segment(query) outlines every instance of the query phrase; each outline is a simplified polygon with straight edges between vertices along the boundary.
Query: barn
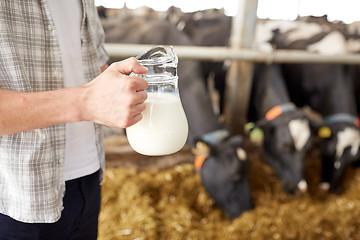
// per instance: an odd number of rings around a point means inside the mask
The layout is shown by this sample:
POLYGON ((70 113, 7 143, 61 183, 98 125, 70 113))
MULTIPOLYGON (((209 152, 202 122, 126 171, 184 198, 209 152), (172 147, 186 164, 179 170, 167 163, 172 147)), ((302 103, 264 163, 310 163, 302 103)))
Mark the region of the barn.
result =
POLYGON ((136 9, 102 9, 102 21, 106 36, 106 47, 113 61, 140 54, 157 45, 173 46, 179 58, 178 72, 180 97, 189 123, 189 137, 185 146, 178 152, 164 156, 146 156, 137 153, 130 147, 124 129, 107 129, 105 143, 107 169, 102 190, 102 203, 100 215, 99 236, 100 240, 115 239, 359 239, 360 220, 360 171, 357 167, 360 155, 359 102, 360 77, 358 65, 360 61, 358 43, 360 35, 360 29, 356 22, 352 24, 328 21, 326 17, 305 17, 292 21, 273 21, 256 18, 257 0, 247 0, 240 3, 236 17, 227 17, 221 10, 213 9, 186 14, 173 6, 165 12, 157 12, 149 8, 136 9), (199 166, 195 160, 204 157, 205 161, 199 166))

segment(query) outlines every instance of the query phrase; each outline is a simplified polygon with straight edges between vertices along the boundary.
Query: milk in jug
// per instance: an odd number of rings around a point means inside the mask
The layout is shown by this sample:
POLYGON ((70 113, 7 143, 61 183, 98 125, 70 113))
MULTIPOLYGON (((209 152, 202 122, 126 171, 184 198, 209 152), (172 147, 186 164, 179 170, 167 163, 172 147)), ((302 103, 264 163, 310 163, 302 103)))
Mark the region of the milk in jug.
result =
POLYGON ((145 102, 146 108, 142 115, 143 117, 141 121, 126 129, 127 138, 131 147, 137 152, 144 155, 154 156, 171 154, 177 152, 185 145, 188 135, 188 123, 181 101, 179 93, 178 85, 177 66, 178 60, 173 48, 171 46, 168 53, 164 47, 159 46, 151 49, 147 52, 137 57, 137 60, 150 70, 145 74, 139 75, 147 80, 149 84, 146 90, 148 97, 145 102))

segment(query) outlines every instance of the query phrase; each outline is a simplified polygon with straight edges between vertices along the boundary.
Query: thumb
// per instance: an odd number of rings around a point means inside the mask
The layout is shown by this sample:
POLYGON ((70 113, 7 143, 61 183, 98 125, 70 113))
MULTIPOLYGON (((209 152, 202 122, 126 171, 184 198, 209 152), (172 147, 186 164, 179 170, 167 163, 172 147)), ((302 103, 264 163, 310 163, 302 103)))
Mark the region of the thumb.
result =
POLYGON ((132 72, 136 74, 145 74, 148 70, 148 69, 140 64, 133 56, 122 61, 113 63, 112 66, 119 72, 123 74, 128 74, 132 72))

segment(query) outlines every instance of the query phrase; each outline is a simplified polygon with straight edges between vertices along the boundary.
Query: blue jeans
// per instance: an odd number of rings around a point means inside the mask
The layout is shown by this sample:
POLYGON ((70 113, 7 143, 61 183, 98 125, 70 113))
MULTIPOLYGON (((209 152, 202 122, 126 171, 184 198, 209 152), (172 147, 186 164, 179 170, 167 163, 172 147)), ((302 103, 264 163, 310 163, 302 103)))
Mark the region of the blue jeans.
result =
POLYGON ((73 180, 66 181, 66 192, 63 200, 64 204, 64 208, 60 219, 54 223, 25 223, 17 221, 5 215, 0 214, 0 239, 3 240, 83 240, 93 240, 97 239, 98 229, 98 219, 100 208, 101 190, 99 182, 99 170, 96 173, 73 180))

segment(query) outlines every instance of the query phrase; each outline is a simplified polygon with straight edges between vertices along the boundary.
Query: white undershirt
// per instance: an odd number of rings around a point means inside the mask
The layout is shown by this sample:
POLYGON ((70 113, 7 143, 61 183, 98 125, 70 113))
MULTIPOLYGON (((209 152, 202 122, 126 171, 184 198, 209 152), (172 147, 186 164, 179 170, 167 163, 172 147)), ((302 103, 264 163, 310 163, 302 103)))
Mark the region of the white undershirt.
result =
MULTIPOLYGON (((64 74, 64 84, 65 88, 73 87, 85 84, 86 82, 83 75, 81 48, 81 40, 80 31, 82 19, 82 7, 81 0, 47 0, 50 11, 52 16, 59 41, 62 59, 64 74)), ((100 167, 99 159, 96 144, 94 123, 90 122, 75 122, 73 123, 66 123, 66 145, 65 150, 64 177, 65 181, 88 175, 97 171, 100 167)))

